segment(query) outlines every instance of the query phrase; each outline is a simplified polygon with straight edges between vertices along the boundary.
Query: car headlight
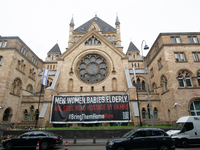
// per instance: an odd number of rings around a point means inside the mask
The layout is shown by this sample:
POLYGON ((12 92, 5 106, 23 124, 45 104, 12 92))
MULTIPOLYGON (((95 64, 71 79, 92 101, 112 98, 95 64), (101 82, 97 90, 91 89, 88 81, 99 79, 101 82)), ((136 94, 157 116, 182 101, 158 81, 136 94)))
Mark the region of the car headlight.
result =
POLYGON ((112 146, 114 143, 115 142, 109 141, 108 144, 110 146, 112 146))

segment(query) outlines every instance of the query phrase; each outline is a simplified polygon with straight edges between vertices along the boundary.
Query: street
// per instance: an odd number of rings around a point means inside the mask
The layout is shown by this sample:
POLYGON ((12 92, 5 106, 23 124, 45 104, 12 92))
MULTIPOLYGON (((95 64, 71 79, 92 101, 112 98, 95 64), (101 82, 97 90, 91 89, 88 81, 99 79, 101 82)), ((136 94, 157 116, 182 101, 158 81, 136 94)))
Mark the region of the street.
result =
MULTIPOLYGON (((68 150, 106 150, 105 146, 68 146, 68 150)), ((176 150, 199 150, 200 148, 199 144, 198 146, 192 146, 188 148, 176 148, 176 150)), ((65 148, 65 146, 61 146, 57 147, 53 149, 48 149, 51 150, 64 150, 65 148)), ((5 150, 5 149, 1 147, 0 150, 5 150)), ((21 149, 14 149, 17 150, 23 150, 21 149)), ((35 148, 31 149, 34 150, 35 150, 35 148)), ((24 150, 26 150, 25 148, 24 150)), ((29 148, 28 150, 30 150, 29 148)))

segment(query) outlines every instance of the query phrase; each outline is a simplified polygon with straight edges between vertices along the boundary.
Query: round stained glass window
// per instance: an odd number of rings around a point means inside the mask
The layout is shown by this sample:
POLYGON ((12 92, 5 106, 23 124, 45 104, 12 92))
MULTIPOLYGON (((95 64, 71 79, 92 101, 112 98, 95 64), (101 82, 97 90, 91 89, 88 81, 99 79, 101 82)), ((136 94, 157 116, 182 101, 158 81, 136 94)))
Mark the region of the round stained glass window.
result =
POLYGON ((85 56, 78 62, 77 67, 78 68, 77 73, 80 79, 85 82, 90 83, 97 83, 105 79, 105 78, 108 73, 108 64, 105 58, 98 54, 89 54, 85 56))

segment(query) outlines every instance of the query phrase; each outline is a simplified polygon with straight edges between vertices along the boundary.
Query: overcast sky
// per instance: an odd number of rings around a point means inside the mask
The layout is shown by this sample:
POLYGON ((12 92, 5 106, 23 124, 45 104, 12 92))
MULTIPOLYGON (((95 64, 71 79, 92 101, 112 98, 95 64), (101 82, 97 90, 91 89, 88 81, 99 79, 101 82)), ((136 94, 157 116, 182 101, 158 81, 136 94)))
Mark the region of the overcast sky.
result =
POLYGON ((112 26, 115 27, 116 14, 118 14, 119 20, 121 24, 121 35, 122 45, 124 48, 124 53, 126 53, 131 39, 131 40, 140 51, 142 39, 146 41, 149 47, 151 47, 159 34, 165 32, 200 32, 200 17, 199 19, 200 11, 200 0, 95 0, 21 0, 0 0, 1 9, 0 10, 0 36, 19 36, 35 54, 44 60, 49 50, 58 42, 62 54, 68 46, 69 28, 69 24, 73 14, 75 29, 95 16, 95 11, 98 11, 97 16, 112 26))

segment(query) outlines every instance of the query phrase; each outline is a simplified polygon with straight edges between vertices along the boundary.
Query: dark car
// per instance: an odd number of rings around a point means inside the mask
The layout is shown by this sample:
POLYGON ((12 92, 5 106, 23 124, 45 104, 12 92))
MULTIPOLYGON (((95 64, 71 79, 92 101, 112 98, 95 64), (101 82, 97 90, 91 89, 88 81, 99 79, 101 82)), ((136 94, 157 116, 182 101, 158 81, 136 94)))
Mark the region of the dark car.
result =
POLYGON ((41 150, 45 150, 49 148, 50 147, 52 147, 60 145, 63 143, 62 136, 54 135, 56 134, 49 132, 33 131, 31 132, 27 132, 23 134, 16 138, 6 139, 2 142, 2 146, 6 149, 9 150, 13 148, 19 148, 24 147, 22 148, 31 147, 36 147, 37 145, 38 140, 39 142, 39 149, 41 150))
POLYGON ((115 138, 107 141, 106 148, 106 150, 127 150, 142 149, 149 150, 147 149, 156 150, 175 150, 175 146, 173 141, 172 140, 172 139, 165 131, 161 129, 151 128, 148 128, 144 129, 132 130, 127 133, 121 137, 119 138, 115 138))

